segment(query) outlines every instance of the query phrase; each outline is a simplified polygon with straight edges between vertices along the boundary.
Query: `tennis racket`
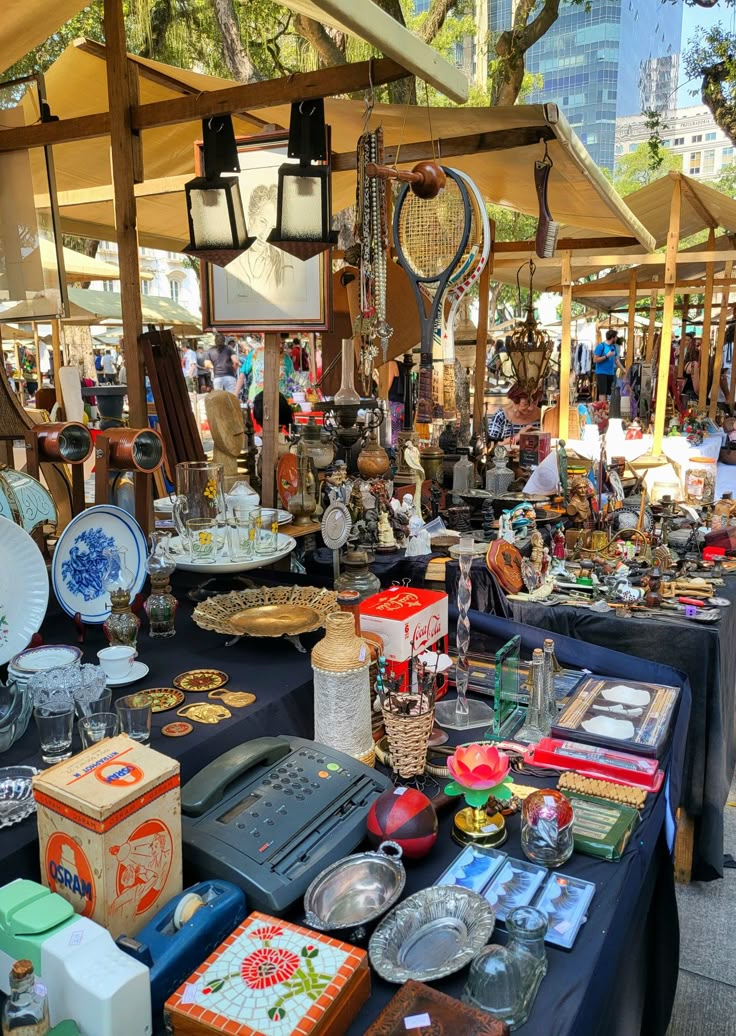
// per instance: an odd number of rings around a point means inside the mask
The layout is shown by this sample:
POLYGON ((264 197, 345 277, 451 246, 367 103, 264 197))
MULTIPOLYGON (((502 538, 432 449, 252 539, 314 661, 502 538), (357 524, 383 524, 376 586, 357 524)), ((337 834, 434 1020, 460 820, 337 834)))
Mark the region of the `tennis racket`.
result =
POLYGON ((434 330, 444 295, 454 271, 465 255, 471 227, 472 209, 466 184, 454 170, 443 167, 446 178, 445 188, 432 198, 419 198, 406 183, 400 189, 394 211, 393 230, 397 259, 410 281, 417 305, 421 332, 421 349, 419 389, 415 420, 420 437, 427 438, 433 414, 432 357, 434 330))
POLYGON ((444 418, 454 420, 458 417, 455 378, 455 368, 454 323, 462 301, 477 281, 488 260, 492 241, 491 225, 483 197, 473 180, 460 170, 456 170, 457 174, 466 185, 473 211, 470 239, 475 238, 475 247, 471 250, 468 263, 462 265, 462 275, 453 277, 440 310, 441 318, 440 326, 441 356, 443 363, 443 388, 444 418))

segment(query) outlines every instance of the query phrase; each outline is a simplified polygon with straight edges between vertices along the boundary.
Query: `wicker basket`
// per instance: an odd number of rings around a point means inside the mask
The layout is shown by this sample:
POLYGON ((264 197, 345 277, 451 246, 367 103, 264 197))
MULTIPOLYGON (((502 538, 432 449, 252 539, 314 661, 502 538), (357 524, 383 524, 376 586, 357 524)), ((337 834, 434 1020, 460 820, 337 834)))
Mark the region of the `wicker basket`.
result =
POLYGON ((391 767, 404 779, 410 779, 425 772, 428 743, 434 723, 434 707, 429 712, 416 715, 402 715, 384 708, 383 713, 384 725, 390 748, 391 767))

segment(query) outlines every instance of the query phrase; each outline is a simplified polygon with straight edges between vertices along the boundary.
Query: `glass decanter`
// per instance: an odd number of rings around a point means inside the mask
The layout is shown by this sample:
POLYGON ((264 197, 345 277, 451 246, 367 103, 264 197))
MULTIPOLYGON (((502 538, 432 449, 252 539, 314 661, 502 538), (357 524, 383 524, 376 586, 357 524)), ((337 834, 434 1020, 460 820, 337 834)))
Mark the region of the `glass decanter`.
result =
POLYGON ((151 551, 146 565, 151 584, 151 592, 143 606, 149 621, 149 635, 153 638, 168 638, 175 635, 175 616, 178 604, 171 592, 170 578, 176 567, 168 555, 168 547, 169 535, 154 531, 150 536, 151 551))
POLYGON ((514 478, 513 471, 506 465, 507 451, 503 446, 497 445, 493 452, 493 466, 486 472, 486 490, 496 497, 500 497, 506 493, 514 478))
POLYGON ((506 946, 494 945, 485 946, 471 963, 469 975, 462 997, 463 1001, 490 1014, 508 1025, 511 1030, 519 1028, 527 1021, 541 982, 548 970, 544 939, 547 927, 547 919, 543 913, 531 906, 523 906, 511 911, 506 920, 508 938, 506 946))
POLYGON ((127 566, 126 561, 127 549, 116 545, 105 550, 104 554, 107 559, 107 570, 103 580, 103 586, 109 595, 111 603, 111 613, 103 624, 103 630, 111 646, 120 645, 135 648, 140 621, 131 609, 130 593, 136 576, 127 566))
POLYGON ((463 496, 471 491, 475 484, 475 468, 469 456, 470 448, 458 447, 460 457, 453 467, 453 480, 452 485, 453 503, 460 505, 464 503, 463 496))
POLYGON ((550 732, 550 723, 545 701, 544 657, 542 649, 535 649, 532 658, 529 679, 529 700, 525 722, 517 734, 518 739, 530 743, 537 743, 544 737, 548 736, 550 732))
POLYGON ((44 1036, 50 1029, 48 1001, 45 989, 41 984, 37 984, 32 962, 26 959, 20 959, 13 964, 10 973, 9 982, 10 992, 2 1011, 2 1036, 44 1036))

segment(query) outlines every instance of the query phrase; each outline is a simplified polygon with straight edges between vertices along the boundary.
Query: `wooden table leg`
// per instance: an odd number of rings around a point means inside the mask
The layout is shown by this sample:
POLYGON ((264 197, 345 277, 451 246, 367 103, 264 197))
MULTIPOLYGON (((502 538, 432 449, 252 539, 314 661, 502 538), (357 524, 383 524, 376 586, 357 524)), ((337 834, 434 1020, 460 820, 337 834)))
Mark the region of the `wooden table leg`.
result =
POLYGON ((682 808, 677 810, 677 831, 674 856, 674 869, 676 882, 686 884, 691 881, 694 840, 694 819, 687 814, 682 808))

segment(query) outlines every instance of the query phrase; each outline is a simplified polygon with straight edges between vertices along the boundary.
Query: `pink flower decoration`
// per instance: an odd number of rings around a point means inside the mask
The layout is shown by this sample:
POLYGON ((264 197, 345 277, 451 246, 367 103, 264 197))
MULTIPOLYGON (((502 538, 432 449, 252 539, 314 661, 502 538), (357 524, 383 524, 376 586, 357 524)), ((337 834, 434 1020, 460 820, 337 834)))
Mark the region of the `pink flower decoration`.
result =
POLYGON ((472 745, 458 747, 453 755, 448 758, 447 765, 454 780, 462 787, 473 790, 484 790, 492 788, 501 783, 507 775, 509 768, 509 760, 505 753, 490 745, 477 743, 472 745))

